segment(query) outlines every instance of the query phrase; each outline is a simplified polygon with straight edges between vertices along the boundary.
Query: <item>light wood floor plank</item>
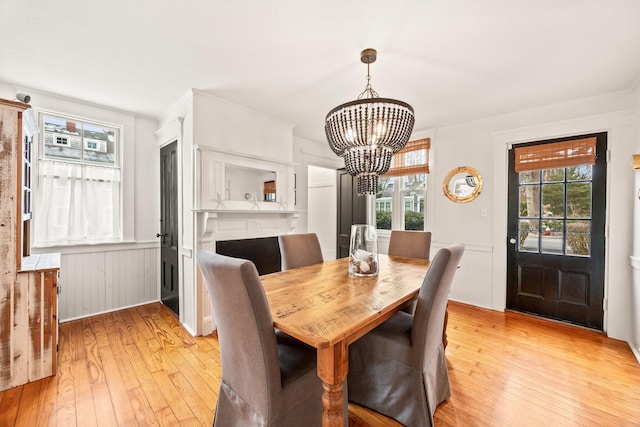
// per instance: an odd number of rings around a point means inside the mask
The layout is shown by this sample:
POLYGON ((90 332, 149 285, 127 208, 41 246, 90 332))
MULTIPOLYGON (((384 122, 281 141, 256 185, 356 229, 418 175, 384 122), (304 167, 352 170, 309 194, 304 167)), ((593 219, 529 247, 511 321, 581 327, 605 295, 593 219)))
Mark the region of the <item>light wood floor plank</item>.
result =
MULTIPOLYGON (((438 407, 434 418, 436 426, 586 426, 640 426, 640 367, 626 344, 590 330, 510 312, 502 313, 452 302, 449 306, 447 357, 453 397, 438 407)), ((61 324, 57 376, 0 392, 0 427, 31 425, 56 427, 115 426, 211 426, 221 375, 218 341, 215 336, 191 337, 167 308, 156 303, 61 324)), ((401 425, 365 408, 350 403, 349 427, 393 427, 401 425)))

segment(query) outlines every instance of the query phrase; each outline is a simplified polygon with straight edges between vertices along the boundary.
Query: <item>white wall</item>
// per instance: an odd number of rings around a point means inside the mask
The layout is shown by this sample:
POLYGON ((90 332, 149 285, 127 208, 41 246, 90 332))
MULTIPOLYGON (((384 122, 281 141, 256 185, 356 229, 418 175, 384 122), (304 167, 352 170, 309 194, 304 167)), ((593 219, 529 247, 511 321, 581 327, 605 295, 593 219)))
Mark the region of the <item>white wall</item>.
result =
POLYGON ((193 90, 194 131, 192 144, 212 147, 227 151, 240 153, 283 162, 291 162, 292 156, 292 133, 293 125, 289 123, 223 100, 213 97, 203 92, 193 90))
MULTIPOLYGON (((59 297, 59 319, 63 321, 158 300, 158 267, 157 263, 158 241, 155 236, 158 231, 159 209, 159 161, 153 133, 158 125, 157 120, 73 99, 0 82, 0 96, 13 100, 17 91, 31 95, 31 105, 35 114, 43 110, 122 125, 122 170, 123 242, 119 244, 65 247, 32 248, 32 253, 61 252, 61 264, 60 281, 62 292, 59 297)), ((34 196, 33 216, 38 215, 38 208, 34 196)))
MULTIPOLYGON (((634 176, 635 184, 632 195, 634 206, 634 215, 633 246, 632 255, 629 260, 633 270, 633 276, 632 295, 631 302, 632 306, 631 310, 633 314, 632 319, 632 328, 630 345, 637 359, 640 363, 640 171, 635 171, 634 176)), ((635 149, 632 154, 640 154, 640 88, 636 88, 636 95, 635 116, 636 132, 636 138, 635 149)))

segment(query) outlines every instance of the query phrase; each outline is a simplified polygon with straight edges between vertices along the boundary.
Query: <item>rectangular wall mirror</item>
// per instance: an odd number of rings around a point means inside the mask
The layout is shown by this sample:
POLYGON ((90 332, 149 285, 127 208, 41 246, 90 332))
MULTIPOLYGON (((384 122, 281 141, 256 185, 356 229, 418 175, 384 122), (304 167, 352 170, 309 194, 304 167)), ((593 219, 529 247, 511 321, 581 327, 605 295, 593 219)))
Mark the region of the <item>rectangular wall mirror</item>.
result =
POLYGON ((273 171, 226 164, 225 167, 225 200, 271 201, 276 201, 276 173, 273 171))

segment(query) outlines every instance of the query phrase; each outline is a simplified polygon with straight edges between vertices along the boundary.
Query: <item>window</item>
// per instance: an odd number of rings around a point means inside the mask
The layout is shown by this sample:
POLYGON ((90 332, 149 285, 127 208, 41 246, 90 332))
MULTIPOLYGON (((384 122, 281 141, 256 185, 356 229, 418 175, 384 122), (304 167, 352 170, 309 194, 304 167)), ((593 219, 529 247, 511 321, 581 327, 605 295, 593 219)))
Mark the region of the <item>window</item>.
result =
POLYGON ((394 156, 392 165, 388 173, 378 178, 378 192, 376 196, 376 220, 378 229, 389 230, 393 229, 412 230, 424 230, 424 221, 426 186, 426 175, 429 171, 428 164, 428 152, 430 145, 430 138, 408 142, 406 147, 394 156))
POLYGON ((64 136, 56 136, 55 139, 55 145, 64 146, 68 146, 69 142, 69 138, 68 138, 64 136))
POLYGON ((68 245, 77 244, 114 242, 121 240, 121 171, 118 158, 121 131, 121 127, 96 122, 80 120, 59 115, 43 113, 40 117, 42 140, 37 167, 38 185, 36 191, 34 244, 38 246, 68 245))

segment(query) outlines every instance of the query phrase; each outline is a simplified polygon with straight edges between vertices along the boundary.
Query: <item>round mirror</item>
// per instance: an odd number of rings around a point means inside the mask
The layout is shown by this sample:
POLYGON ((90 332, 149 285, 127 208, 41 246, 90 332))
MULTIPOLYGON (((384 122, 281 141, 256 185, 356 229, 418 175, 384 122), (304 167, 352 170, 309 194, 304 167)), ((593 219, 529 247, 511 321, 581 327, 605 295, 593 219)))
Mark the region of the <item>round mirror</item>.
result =
POLYGON ((443 183, 443 190, 446 196, 451 200, 458 203, 465 203, 474 200, 481 193, 483 186, 482 178, 476 169, 468 166, 456 167, 448 173, 443 183))

